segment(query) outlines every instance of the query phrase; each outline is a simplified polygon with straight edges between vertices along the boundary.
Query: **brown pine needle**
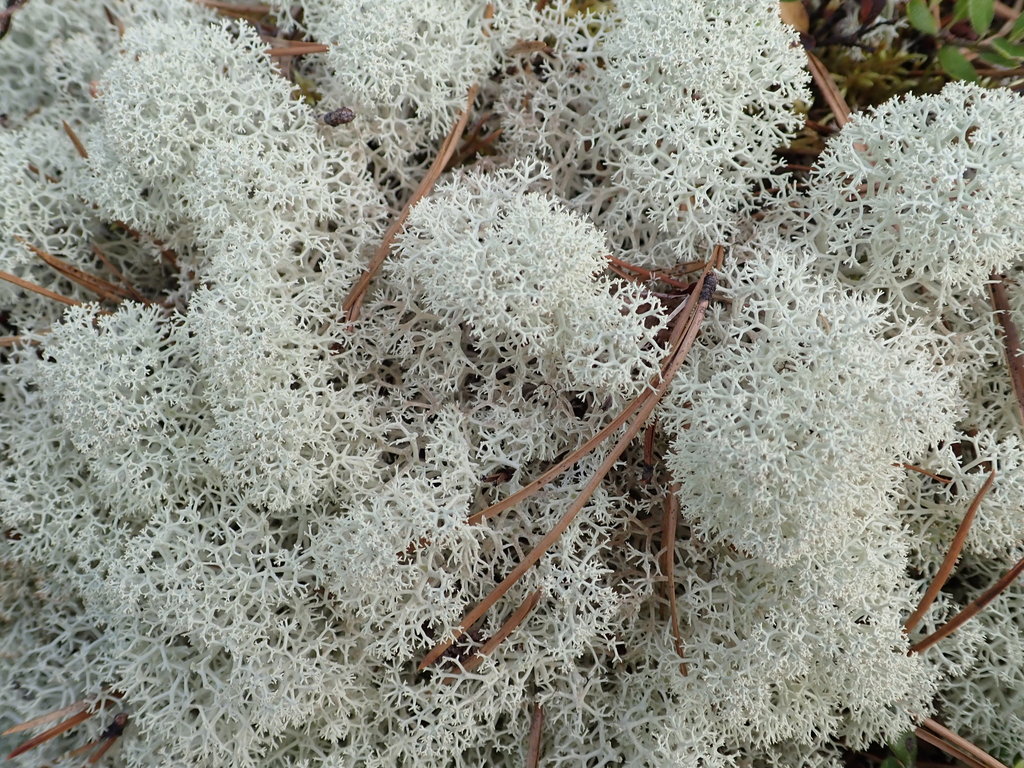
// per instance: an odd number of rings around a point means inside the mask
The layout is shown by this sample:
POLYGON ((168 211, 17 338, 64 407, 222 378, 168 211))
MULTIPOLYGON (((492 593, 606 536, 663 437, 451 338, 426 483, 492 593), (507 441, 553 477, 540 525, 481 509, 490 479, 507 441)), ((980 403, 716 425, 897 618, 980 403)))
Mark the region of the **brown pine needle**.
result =
POLYGON ((11 336, 0 336, 0 347, 9 347, 21 343, 33 344, 38 342, 37 340, 20 335, 13 335, 11 336))
POLYGON ((427 173, 396 219, 388 229, 381 244, 377 249, 370 263, 344 301, 343 308, 348 322, 354 322, 359 316, 360 309, 364 296, 377 272, 389 255, 392 243, 395 237, 402 228, 412 207, 430 192, 454 153, 455 149, 468 121, 470 111, 479 87, 473 84, 468 91, 466 106, 459 116, 450 132, 442 144, 437 156, 427 173))
POLYGON ((991 587, 964 608, 952 618, 932 633, 911 647, 909 652, 916 653, 922 652, 953 632, 984 608, 1013 582, 1024 569, 1024 558, 1022 558, 991 587))
POLYGON ((129 719, 128 714, 120 713, 114 716, 112 721, 100 736, 69 752, 65 757, 75 757, 96 748, 92 755, 86 761, 87 765, 96 764, 123 733, 129 719))
POLYGON ((118 17, 104 4, 103 9, 108 22, 117 29, 119 37, 123 39, 126 29, 122 20, 118 17))
POLYGON ((438 643, 420 662, 418 669, 422 670, 437 661, 452 644, 483 617, 490 608, 534 565, 547 553, 586 505, 605 477, 617 463, 621 455, 639 432, 663 396, 694 342, 717 283, 715 274, 708 274, 703 282, 694 312, 687 323, 680 322, 676 326, 685 326, 685 331, 664 367, 662 379, 655 391, 645 393, 646 400, 632 422, 610 451, 573 503, 551 530, 534 547, 501 583, 496 586, 477 606, 464 616, 449 638, 438 643))
MULTIPOLYGON (((470 516, 466 521, 470 524, 475 525, 508 509, 512 508, 533 494, 588 454, 626 422, 641 408, 664 375, 664 365, 662 372, 655 377, 649 388, 632 400, 618 416, 576 450, 548 469, 528 485, 504 499, 470 516)), ((674 328, 670 340, 670 348, 677 342, 680 332, 685 328, 700 295, 700 290, 704 277, 702 276, 691 293, 674 328)), ((705 276, 713 260, 713 258, 705 267, 705 276)))
POLYGON ((534 707, 526 753, 525 768, 538 768, 541 754, 544 715, 542 706, 538 703, 534 707))
POLYGON ((28 242, 16 235, 16 239, 38 256, 49 266, 68 279, 86 289, 96 294, 102 299, 114 302, 119 302, 132 296, 126 290, 112 283, 78 268, 64 260, 28 242))
POLYGON ((806 51, 808 62, 808 67, 817 86, 833 114, 837 125, 841 128, 848 123, 850 118, 850 109, 830 73, 821 61, 810 51, 806 51))
POLYGON ((515 506, 539 490, 591 452, 602 442, 633 416, 642 406, 646 398, 650 393, 645 391, 631 402, 616 418, 577 449, 555 464, 526 486, 502 500, 470 516, 466 521, 472 525, 477 524, 515 506))
POLYGON ((83 711, 70 717, 57 725, 30 739, 24 742, 13 750, 7 755, 7 759, 13 758, 53 738, 85 721, 91 717, 93 713, 87 711, 83 711))
POLYGON ((101 248, 97 244, 92 244, 91 248, 93 252, 102 263, 117 279, 132 298, 140 303, 149 303, 149 301, 138 292, 126 277, 109 259, 101 248))
POLYGON ((937 748, 954 760, 961 763, 969 768, 988 768, 984 764, 974 759, 968 754, 956 748, 930 732, 922 728, 916 728, 916 734, 917 738, 937 748))
MULTIPOLYGON (((679 511, 679 503, 677 494, 680 488, 679 483, 672 483, 667 491, 663 508, 662 540, 663 554, 662 566, 666 576, 666 585, 667 597, 669 605, 671 626, 675 648, 681 660, 685 658, 680 627, 674 575, 675 561, 676 530, 679 511)), ((684 660, 680 662, 680 671, 683 676, 688 676, 688 666, 684 660)))
POLYGON ((76 714, 83 711, 89 706, 86 701, 82 700, 61 709, 56 710, 37 717, 14 726, 0 733, 0 737, 29 730, 41 726, 70 715, 76 714))
POLYGON ((960 752, 962 756, 955 756, 971 765, 986 768, 1008 768, 1005 765, 971 742, 954 733, 930 718, 924 718, 917 729, 917 735, 923 739, 946 752, 952 754, 947 747, 951 747, 960 752))
POLYGON ((63 129, 71 141, 79 155, 84 159, 88 159, 89 155, 84 145, 70 125, 66 121, 62 121, 63 129))
POLYGON ((330 47, 323 44, 298 42, 290 45, 267 49, 264 53, 269 56, 275 57, 292 56, 299 56, 303 55, 328 52, 330 47))
POLYGON ((607 254, 606 258, 614 264, 622 269, 634 272, 650 280, 656 280, 684 290, 688 290, 692 287, 692 283, 687 283, 676 279, 662 272, 649 270, 629 263, 619 259, 611 254, 607 254))
POLYGON ((8 272, 0 271, 0 279, 14 284, 25 289, 47 297, 70 306, 79 306, 81 302, 51 291, 36 284, 16 276, 8 272))
POLYGON ((892 466, 898 466, 908 470, 913 471, 926 476, 938 482, 947 484, 952 482, 952 478, 950 478, 933 473, 918 466, 906 463, 896 464, 892 466))
POLYGON ((266 16, 271 13, 271 7, 260 4, 238 4, 216 0, 192 0, 196 3, 221 12, 226 15, 240 16, 245 15, 253 15, 266 16))
POLYGON ((904 625, 904 631, 909 634, 917 625, 934 602, 952 572, 974 520, 977 511, 984 497, 990 489, 997 473, 993 470, 975 496, 962 520, 946 555, 915 611, 909 616, 904 625))
MULTIPOLYGON (((538 602, 542 591, 536 590, 526 598, 514 612, 508 617, 495 634, 491 637, 462 664, 462 671, 471 671, 475 669, 483 662, 487 655, 491 654, 532 611, 538 602)), ((446 677, 443 682, 447 684, 453 683, 457 678, 453 677, 446 677)))
POLYGON ((1017 403, 1021 423, 1024 424, 1024 360, 1021 356, 1021 345, 1019 331, 1011 316, 1004 275, 992 275, 989 285, 992 306, 995 311, 1000 325, 1011 383, 1017 403))

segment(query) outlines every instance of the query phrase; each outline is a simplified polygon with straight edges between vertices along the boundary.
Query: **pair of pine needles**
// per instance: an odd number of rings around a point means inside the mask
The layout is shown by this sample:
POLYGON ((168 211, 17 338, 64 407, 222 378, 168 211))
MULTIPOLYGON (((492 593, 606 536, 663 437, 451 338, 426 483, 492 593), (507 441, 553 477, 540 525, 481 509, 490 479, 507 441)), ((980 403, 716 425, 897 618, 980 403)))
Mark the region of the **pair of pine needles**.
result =
MULTIPOLYGON (((7 759, 11 759, 48 741, 71 729, 92 717, 98 710, 89 711, 91 704, 83 699, 68 706, 21 723, 6 730, 0 736, 4 736, 29 730, 58 721, 60 722, 19 745, 7 755, 7 759)), ((68 759, 88 754, 85 765, 94 765, 105 755, 123 733, 130 717, 124 712, 115 715, 105 730, 96 738, 68 752, 64 757, 68 759)))

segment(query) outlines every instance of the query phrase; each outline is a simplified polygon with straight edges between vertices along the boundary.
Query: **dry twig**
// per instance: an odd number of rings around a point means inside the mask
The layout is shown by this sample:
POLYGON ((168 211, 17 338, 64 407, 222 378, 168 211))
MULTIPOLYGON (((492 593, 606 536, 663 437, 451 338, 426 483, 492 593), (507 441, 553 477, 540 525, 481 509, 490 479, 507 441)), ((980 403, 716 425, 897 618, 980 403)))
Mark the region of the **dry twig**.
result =
POLYGON ((504 580, 499 584, 473 609, 464 616, 449 638, 437 644, 420 663, 417 669, 422 670, 434 663, 471 627, 479 621, 486 613, 531 567, 537 563, 558 540, 588 502, 605 477, 617 463, 621 455, 639 432, 664 395, 695 340, 705 313, 713 295, 717 280, 713 274, 707 273, 701 279, 691 298, 697 297, 692 314, 682 316, 673 330, 673 347, 665 363, 656 389, 641 394, 642 404, 632 421, 570 507, 553 527, 520 562, 504 580))
POLYGON ((953 632, 984 608, 1014 581, 1024 568, 1024 558, 1022 558, 991 587, 966 606, 952 618, 933 632, 910 648, 910 653, 918 653, 922 652, 953 632))
POLYGON ((934 602, 939 592, 951 573, 958 558, 982 500, 989 490, 997 473, 993 470, 973 499, 958 528, 947 553, 943 561, 915 611, 909 616, 904 625, 904 630, 907 634, 914 629, 934 602))
POLYGON ((831 75, 822 62, 810 51, 806 51, 809 69, 816 84, 820 90, 824 99, 833 113, 836 123, 841 127, 849 123, 850 110, 843 96, 831 75))
POLYGON ((1024 425, 1024 359, 1021 355, 1021 347, 1019 331, 1011 316, 1004 275, 992 275, 989 285, 991 301, 1000 325, 1012 388, 1016 398, 1021 424, 1024 425))
POLYGON ((974 768, 1008 768, 1005 765, 969 741, 947 729, 937 722, 929 718, 924 718, 916 731, 918 737, 942 750, 951 756, 974 768))
POLYGON ((375 275, 389 255, 392 242, 403 226, 411 208, 431 190, 451 157, 467 123, 470 110, 479 88, 475 85, 469 89, 466 106, 443 143, 438 154, 423 180, 403 208, 399 215, 386 232, 381 244, 377 249, 370 263, 350 292, 343 303, 343 309, 349 322, 353 322, 358 318, 361 305, 366 292, 375 275))
POLYGON ((685 661, 685 654, 682 641, 674 578, 675 560, 676 531, 679 512, 679 503, 677 494, 680 488, 679 483, 672 483, 669 488, 664 499, 662 534, 663 560, 662 566, 666 577, 666 586, 667 596, 670 612, 670 620, 675 649, 681 660, 680 665, 680 671, 683 676, 688 676, 688 666, 685 661))
POLYGON ((541 755, 541 748, 544 716, 542 707, 539 703, 534 706, 526 754, 525 768, 538 768, 541 755))

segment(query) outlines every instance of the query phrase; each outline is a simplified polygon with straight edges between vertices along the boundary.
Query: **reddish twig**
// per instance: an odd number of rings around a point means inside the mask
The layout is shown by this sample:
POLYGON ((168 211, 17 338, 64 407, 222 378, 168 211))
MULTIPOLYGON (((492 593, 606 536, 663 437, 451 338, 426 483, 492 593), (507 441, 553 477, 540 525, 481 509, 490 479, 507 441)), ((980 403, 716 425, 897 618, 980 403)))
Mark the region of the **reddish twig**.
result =
POLYGON ((624 433, 614 445, 573 503, 553 527, 520 562, 504 580, 499 584, 473 609, 464 616, 449 638, 437 644, 419 664, 419 671, 431 665, 457 640, 485 614, 534 565, 547 553, 586 505, 605 477, 617 463, 621 455, 639 432, 664 395, 694 342, 717 283, 715 275, 707 274, 703 279, 693 314, 678 323, 673 335, 676 343, 664 365, 660 382, 655 390, 644 392, 642 406, 624 433))
POLYGON ((991 587, 964 608, 952 618, 932 633, 914 645, 910 649, 910 653, 918 653, 922 652, 953 632, 982 610, 1014 581, 1024 569, 1024 558, 1022 558, 991 587))
POLYGON ((296 42, 291 44, 275 48, 271 48, 264 51, 266 55, 273 57, 298 56, 327 52, 331 49, 328 45, 310 42, 296 42))
POLYGON ((4 271, 0 271, 0 280, 4 280, 30 291, 70 306, 79 306, 81 302, 51 291, 43 287, 4 271))
MULTIPOLYGON (((527 597, 523 602, 506 620, 497 631, 468 658, 462 664, 462 671, 471 671, 477 668, 489 654, 493 652, 500 644, 506 638, 519 626, 532 611, 538 602, 542 591, 536 590, 527 597)), ((454 682, 458 678, 452 677, 446 677, 443 682, 447 684, 454 682)))
MULTIPOLYGON (((93 713, 86 711, 79 711, 63 721, 19 745, 7 755, 7 759, 11 759, 67 731, 92 717, 93 713)), ((50 713, 58 717, 69 707, 56 713, 50 713)), ((4 735, 15 732, 15 729, 9 729, 4 735)), ((83 706, 87 706, 83 702, 79 702, 83 706)), ((41 719, 37 717, 36 721, 29 722, 36 722, 41 719)), ((45 720, 49 722, 53 720, 45 720)))
MULTIPOLYGON (((677 494, 681 485, 677 483, 672 483, 669 488, 664 499, 662 534, 663 559, 662 566, 665 573, 667 596, 670 612, 671 628, 676 651, 681 659, 685 659, 679 620, 678 606, 676 596, 674 572, 675 568, 675 552, 677 523, 679 511, 679 503, 677 494)), ((684 660, 680 662, 680 671, 683 676, 688 676, 688 666, 684 660)))
POLYGON ((84 159, 88 159, 89 155, 84 145, 70 125, 66 121, 62 121, 63 129, 71 141, 79 155, 84 159))
POLYGON ((381 244, 377 249, 370 263, 350 292, 343 303, 343 309, 349 322, 353 322, 358 318, 361 305, 366 292, 375 275, 389 255, 392 242, 403 226, 411 208, 431 190, 453 154, 467 123, 470 111, 479 87, 474 85, 468 90, 466 108, 461 112, 455 124, 443 143, 438 154, 423 180, 406 203, 399 215, 386 232, 381 244))
POLYGON ((952 478, 950 478, 933 473, 918 466, 906 463, 891 465, 896 466, 919 473, 941 483, 947 484, 952 482, 952 478))
POLYGON ((106 268, 116 277, 127 292, 129 296, 140 303, 147 303, 149 301, 138 292, 127 278, 109 259, 100 247, 92 243, 91 248, 93 252, 106 268))
MULTIPOLYGON (((477 524, 506 510, 512 508, 550 482, 591 452, 639 411, 650 394, 650 390, 646 390, 631 401, 617 417, 577 449, 555 464, 526 486, 508 497, 470 516, 466 521, 470 524, 477 524)), ((695 289, 690 295, 681 313, 681 318, 673 329, 674 334, 686 326, 685 320, 689 317, 699 298, 699 292, 695 289)), ((658 382, 664 376, 664 367, 651 384, 652 388, 656 387, 658 382)), ((674 335, 670 340, 670 347, 678 339, 674 335)))
POLYGON ((836 123, 841 127, 846 125, 850 118, 850 109, 826 67, 811 51, 806 51, 808 66, 814 80, 835 118, 836 123))
POLYGON ((15 236, 17 240, 34 253, 48 265, 57 272, 73 282, 94 293, 102 299, 116 303, 128 298, 133 298, 129 291, 99 277, 84 271, 62 259, 26 241, 19 236, 15 236))
POLYGON ((538 768, 541 755, 542 737, 544 716, 542 706, 538 703, 534 707, 526 753, 525 768, 538 768))
POLYGON ((1001 328, 1012 388, 1014 392, 1022 425, 1024 425, 1024 360, 1021 356, 1020 334, 1011 314, 1006 290, 1005 277, 1001 275, 992 275, 989 285, 992 305, 995 311, 1001 328))
POLYGON ((623 269, 637 273, 649 280, 656 280, 683 290, 690 290, 694 284, 680 281, 670 276, 663 272, 649 270, 626 262, 608 253, 605 257, 616 266, 623 269))
POLYGON ((904 631, 909 634, 917 625, 934 602, 952 571, 958 558, 982 500, 991 487, 996 475, 994 469, 974 497, 957 530, 953 540, 943 561, 928 587, 917 608, 907 619, 904 624, 904 631))
POLYGON ((1008 768, 1005 765, 966 739, 954 733, 930 718, 924 718, 916 731, 917 735, 925 741, 967 764, 981 768, 1008 768))

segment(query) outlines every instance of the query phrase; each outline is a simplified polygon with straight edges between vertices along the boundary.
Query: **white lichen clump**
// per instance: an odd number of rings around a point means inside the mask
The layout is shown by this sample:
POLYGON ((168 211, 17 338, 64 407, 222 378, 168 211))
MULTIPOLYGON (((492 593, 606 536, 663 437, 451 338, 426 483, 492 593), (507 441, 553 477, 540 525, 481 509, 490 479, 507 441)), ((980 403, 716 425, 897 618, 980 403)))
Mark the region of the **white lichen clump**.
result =
MULTIPOLYGON (((113 703, 131 719, 110 764, 198 768, 522 766, 534 713, 542 709, 544 766, 839 766, 846 751, 897 738, 931 715, 1009 760, 1024 741, 1020 587, 928 652, 907 651, 1019 558, 1024 520, 1024 454, 1003 349, 983 288, 991 272, 1020 278, 1024 232, 1024 99, 967 84, 882 105, 838 133, 800 187, 778 171, 776 151, 800 129, 808 79, 796 36, 762 0, 589 3, 276 1, 260 26, 186 0, 36 1, 17 6, 0 50, 0 270, 23 282, 0 281, 0 729, 84 699, 113 703), (473 516, 522 488, 586 442, 657 384, 686 289, 717 244, 726 248, 717 290, 695 345, 649 422, 552 546, 434 666, 416 665, 515 569, 579 498, 619 433, 512 508, 478 521, 473 516), (354 321, 344 311, 350 291, 439 152, 471 93, 469 129, 434 188, 407 213, 354 321), (902 628, 936 570, 969 500, 993 469, 998 473, 950 585, 911 637, 902 628), (290 60, 266 52, 303 39, 330 49, 290 60), (344 106, 356 119, 331 126, 317 116, 344 106), (640 267, 674 274, 674 284, 645 279, 640 267), (678 527, 668 560, 667 520, 678 527)), ((44 764, 104 731, 110 710, 19 759, 44 764)), ((1024 298, 1009 281, 1011 316, 1024 320, 1024 298)))

